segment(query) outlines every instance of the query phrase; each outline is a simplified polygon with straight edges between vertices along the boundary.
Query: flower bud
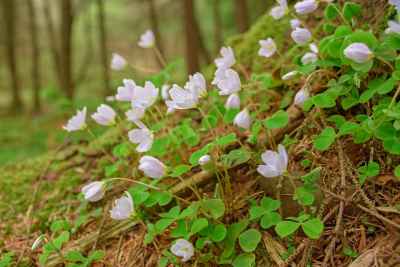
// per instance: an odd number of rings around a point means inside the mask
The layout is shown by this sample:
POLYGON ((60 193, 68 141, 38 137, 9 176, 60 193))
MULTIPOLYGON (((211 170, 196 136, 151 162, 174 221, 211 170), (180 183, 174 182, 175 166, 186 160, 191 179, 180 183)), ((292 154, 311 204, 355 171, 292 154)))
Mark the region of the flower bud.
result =
POLYGON ((344 53, 345 57, 357 63, 361 64, 366 62, 372 58, 373 54, 367 45, 363 43, 352 43, 352 44, 345 48, 344 53))
POLYGON ((131 196, 128 192, 125 192, 125 195, 115 201, 114 207, 110 210, 110 215, 112 219, 117 220, 124 220, 129 218, 134 212, 134 204, 133 200, 131 196))
POLYGON ((302 15, 311 13, 317 9, 318 5, 318 3, 314 0, 303 0, 305 1, 301 1, 295 4, 294 7, 296 11, 296 13, 302 15))
POLYGON ((171 251, 175 256, 180 257, 182 258, 182 262, 186 262, 190 260, 193 257, 194 253, 194 249, 193 244, 188 241, 184 239, 178 239, 175 243, 175 244, 171 246, 171 251))
POLYGON ((236 94, 231 94, 226 101, 225 106, 226 109, 239 109, 240 107, 240 99, 238 95, 236 94))
POLYGON ((211 161, 211 159, 210 155, 206 154, 207 155, 202 155, 204 156, 200 157, 198 161, 199 165, 203 166, 207 164, 211 161))
POLYGON ((400 32, 400 23, 399 23, 395 21, 392 20, 388 22, 388 26, 389 26, 385 31, 385 33, 389 34, 391 33, 395 33, 399 34, 400 32))
POLYGON ((249 129, 251 125, 251 118, 249 113, 247 109, 244 109, 235 116, 233 124, 237 126, 245 129, 249 129))
POLYGON ((312 36, 310 31, 308 29, 299 27, 292 31, 291 36, 292 38, 297 44, 302 45, 303 45, 309 42, 312 36))
POLYGON ((113 53, 112 56, 111 65, 111 69, 116 70, 118 71, 123 69, 127 64, 126 60, 121 56, 119 54, 113 53))
POLYGON ((290 23, 291 27, 293 30, 301 26, 301 21, 297 19, 294 19, 290 20, 290 23))
POLYGON ((309 64, 314 63, 318 60, 318 56, 314 53, 310 52, 307 52, 301 59, 302 64, 305 65, 309 64))
POLYGON ((140 36, 140 41, 139 39, 138 45, 143 48, 149 48, 154 47, 155 43, 155 38, 154 33, 150 30, 148 30, 140 36))
POLYGON ((297 92, 294 99, 294 104, 300 107, 302 107, 303 106, 305 101, 309 99, 309 93, 307 89, 302 88, 302 89, 297 92))
POLYGON ((71 132, 81 130, 85 128, 86 126, 86 117, 87 109, 85 106, 82 110, 78 110, 75 116, 72 117, 63 128, 65 130, 69 132, 71 132))
POLYGON ((282 80, 289 80, 293 78, 299 74, 299 72, 297 71, 291 71, 282 76, 282 80))
POLYGON ((277 50, 277 48, 276 44, 272 38, 269 38, 265 40, 260 40, 259 43, 261 47, 258 52, 258 55, 269 58, 275 54, 277 50))
POLYGON ((115 123, 116 112, 109 106, 104 104, 101 104, 97 109, 97 110, 91 117, 99 124, 105 126, 107 126, 111 125, 115 123))
POLYGON ((166 171, 166 167, 162 162, 155 158, 151 156, 142 156, 139 162, 139 170, 143 171, 145 175, 146 175, 154 179, 158 179, 163 177, 164 176, 166 171))
POLYGON ((84 195, 84 197, 87 201, 91 202, 95 202, 101 200, 103 197, 105 193, 105 188, 104 190, 105 185, 104 182, 96 181, 97 182, 93 182, 84 186, 81 191, 84 195))

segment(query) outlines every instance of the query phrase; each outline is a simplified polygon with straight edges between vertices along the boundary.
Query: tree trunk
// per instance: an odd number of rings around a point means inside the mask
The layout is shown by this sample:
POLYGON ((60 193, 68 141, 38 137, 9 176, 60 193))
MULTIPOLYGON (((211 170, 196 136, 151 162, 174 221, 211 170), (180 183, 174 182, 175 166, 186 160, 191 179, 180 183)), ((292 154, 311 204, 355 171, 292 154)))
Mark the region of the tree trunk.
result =
POLYGON ((214 31, 215 49, 217 55, 223 43, 222 20, 221 16, 220 3, 221 3, 220 0, 214 0, 213 3, 213 7, 214 27, 214 31))
POLYGON ((193 0, 183 0, 184 20, 183 22, 185 27, 186 49, 186 57, 187 71, 191 74, 199 70, 199 59, 198 28, 194 11, 194 5, 193 0))
POLYGON ((18 63, 15 49, 17 36, 16 35, 16 23, 18 22, 16 6, 14 0, 2 0, 3 5, 2 5, 4 21, 5 31, 6 34, 5 43, 7 63, 8 70, 10 75, 11 85, 10 87, 12 96, 11 111, 16 112, 22 110, 23 106, 20 93, 20 86, 18 76, 18 63))
POLYGON ((46 24, 46 29, 50 46, 50 51, 52 55, 53 67, 55 74, 56 79, 59 85, 61 90, 62 90, 61 73, 60 54, 58 44, 54 27, 54 25, 51 13, 51 6, 50 4, 52 0, 47 0, 43 1, 43 9, 44 17, 46 24))
POLYGON ((235 10, 235 15, 237 28, 240 33, 241 33, 245 32, 248 28, 249 23, 248 16, 247 4, 247 0, 235 0, 234 6, 235 10))
POLYGON ((109 63, 107 45, 107 37, 106 20, 104 6, 104 0, 97 0, 98 10, 98 15, 99 33, 100 51, 102 63, 103 71, 104 91, 104 95, 107 96, 111 94, 110 82, 109 63))
POLYGON ((32 58, 32 66, 31 71, 32 85, 33 105, 33 109, 34 113, 39 113, 41 108, 40 97, 40 88, 41 84, 40 79, 40 52, 38 38, 38 33, 37 22, 36 11, 35 6, 33 0, 27 0, 27 4, 29 13, 29 21, 31 36, 32 58))
POLYGON ((206 64, 210 64, 212 60, 209 52, 202 37, 201 31, 198 23, 196 21, 196 25, 195 23, 197 29, 196 31, 198 46, 199 44, 200 55, 201 53, 202 58, 206 64))
POLYGON ((74 96, 74 86, 72 76, 72 41, 73 19, 73 11, 72 0, 61 0, 60 10, 61 20, 61 25, 60 38, 61 42, 60 51, 60 59, 61 67, 60 65, 61 75, 61 86, 65 94, 68 98, 72 100, 74 96))
MULTIPOLYGON (((165 52, 163 48, 163 45, 161 36, 159 28, 158 17, 154 0, 147 0, 149 9, 149 14, 151 25, 152 30, 155 36, 156 41, 156 45, 160 52, 163 57, 165 58, 165 52)), ((160 66, 160 67, 164 67, 163 64, 162 60, 158 57, 157 56, 157 60, 160 66)))

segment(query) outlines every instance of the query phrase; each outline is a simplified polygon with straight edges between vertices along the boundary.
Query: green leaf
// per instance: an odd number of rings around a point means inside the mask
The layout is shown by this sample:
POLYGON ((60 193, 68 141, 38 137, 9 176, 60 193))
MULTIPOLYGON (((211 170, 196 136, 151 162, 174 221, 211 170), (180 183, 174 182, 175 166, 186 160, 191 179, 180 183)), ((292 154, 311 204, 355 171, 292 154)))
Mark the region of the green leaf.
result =
POLYGON ((70 235, 71 234, 67 231, 65 231, 61 233, 57 238, 52 241, 53 245, 59 250, 61 249, 63 244, 69 241, 70 235))
POLYGON ((274 114, 269 118, 264 121, 264 125, 269 129, 274 129, 281 128, 287 125, 289 120, 289 117, 287 112, 283 110, 280 110, 274 114))
POLYGON ((250 160, 251 156, 250 152, 243 148, 239 148, 231 151, 227 154, 222 156, 222 161, 225 166, 229 168, 245 163, 250 160))
POLYGON ((172 177, 179 177, 188 172, 191 170, 191 166, 182 164, 183 165, 179 165, 175 167, 170 175, 172 177))
POLYGON ((239 244, 243 251, 247 252, 251 252, 255 250, 261 240, 261 235, 259 231, 255 229, 250 229, 240 234, 239 239, 239 244))
POLYGON ((191 234, 195 234, 199 232, 208 226, 208 220, 205 218, 201 218, 194 220, 194 221, 191 228, 191 234))
POLYGON ((160 234, 172 224, 175 220, 176 219, 172 219, 166 218, 168 219, 163 218, 163 219, 158 220, 155 224, 156 233, 160 234))
POLYGON ((86 260, 86 258, 82 255, 80 251, 68 251, 65 256, 65 259, 72 262, 85 262, 86 260))
POLYGON ((225 206, 223 200, 219 199, 204 199, 206 200, 202 200, 202 208, 207 212, 215 219, 217 219, 224 215, 225 210, 225 206))
POLYGON ((300 177, 305 184, 311 184, 311 185, 315 183, 320 176, 321 171, 321 167, 319 167, 312 170, 304 176, 300 177))
POLYGON ((343 8, 343 16, 350 22, 353 17, 357 17, 361 12, 361 6, 358 4, 351 2, 346 2, 343 8))
POLYGON ((398 178, 400 178, 400 165, 398 165, 394 170, 394 175, 398 178))
POLYGON ((376 176, 380 173, 380 166, 377 162, 371 161, 368 164, 359 168, 358 167, 359 176, 359 180, 361 185, 364 184, 365 180, 368 178, 376 176))
POLYGON ((232 264, 233 266, 234 267, 250 267, 254 266, 255 262, 255 255, 252 253, 242 253, 235 258, 232 264))
POLYGON ((106 253, 102 250, 97 250, 93 252, 89 255, 89 259, 92 261, 98 261, 104 258, 105 254, 106 253))
POLYGON ((314 146, 317 150, 324 151, 328 149, 335 140, 336 136, 335 130, 333 128, 329 127, 326 127, 314 140, 314 146))
POLYGON ((324 229, 324 225, 322 221, 320 219, 316 218, 314 218, 302 223, 302 228, 304 232, 309 238, 314 239, 318 239, 321 235, 324 229))
POLYGON ((388 93, 392 91, 395 87, 397 83, 396 79, 392 78, 390 78, 383 83, 377 88, 377 92, 381 95, 387 94, 388 93))
POLYGON ((286 237, 292 234, 300 227, 300 223, 295 222, 291 221, 281 221, 275 226, 275 230, 278 235, 282 238, 286 237))
POLYGON ((339 14, 338 9, 336 5, 332 3, 331 3, 325 8, 324 15, 327 20, 332 20, 336 18, 339 14))
POLYGON ((201 149, 196 151, 190 156, 189 161, 192 166, 197 166, 198 164, 198 160, 203 156, 209 153, 209 152, 213 146, 213 144, 208 144, 201 148, 201 149))
POLYGON ((225 239, 227 232, 227 230, 224 224, 219 224, 214 227, 213 228, 210 235, 211 240, 215 242, 220 242, 225 239))
POLYGON ((236 241, 241 232, 246 229, 250 221, 246 220, 242 220, 238 222, 231 224, 228 228, 226 237, 223 243, 224 250, 221 256, 221 258, 227 258, 231 257, 234 252, 236 241))
POLYGON ((179 220, 178 222, 177 220, 177 225, 173 230, 172 228, 170 236, 173 238, 179 238, 181 237, 187 239, 191 236, 190 235, 189 231, 188 226, 185 220, 179 220))
POLYGON ((113 155, 119 158, 126 158, 130 153, 130 144, 126 143, 122 143, 117 145, 116 145, 113 150, 113 155))
POLYGON ((158 262, 158 267, 167 267, 167 266, 169 262, 168 258, 166 257, 161 257, 158 262))
POLYGON ((252 220, 257 219, 264 215, 267 211, 265 208, 258 206, 253 206, 250 208, 249 215, 250 213, 250 218, 248 219, 252 220))
POLYGON ((199 203, 197 202, 192 202, 188 207, 183 210, 179 216, 180 219, 189 218, 190 218, 194 217, 197 213, 199 207, 199 203))
POLYGON ((304 206, 308 206, 312 205, 315 199, 313 191, 308 189, 308 188, 303 186, 301 187, 297 187, 295 193, 294 198, 296 201, 297 199, 299 203, 304 206))
POLYGON ((218 123, 218 119, 217 117, 210 114, 207 115, 207 116, 202 119, 202 127, 206 129, 211 129, 216 127, 218 123))
POLYGON ((336 96, 333 95, 328 93, 329 92, 325 92, 316 95, 311 98, 312 101, 315 106, 321 108, 330 108, 336 106, 336 96))
POLYGON ((346 135, 348 134, 352 134, 359 129, 359 125, 356 123, 348 121, 346 121, 340 128, 338 134, 338 136, 346 135))
POLYGON ((261 218, 260 223, 260 224, 263 229, 267 229, 277 224, 282 221, 282 219, 279 213, 275 212, 268 212, 261 218))
POLYGON ((213 142, 217 145, 222 146, 226 146, 231 144, 237 142, 237 137, 235 133, 230 133, 230 134, 220 137, 219 137, 213 142))
POLYGON ((273 199, 269 197, 263 197, 261 201, 261 206, 268 211, 274 211, 278 209, 281 205, 281 202, 278 200, 273 199))

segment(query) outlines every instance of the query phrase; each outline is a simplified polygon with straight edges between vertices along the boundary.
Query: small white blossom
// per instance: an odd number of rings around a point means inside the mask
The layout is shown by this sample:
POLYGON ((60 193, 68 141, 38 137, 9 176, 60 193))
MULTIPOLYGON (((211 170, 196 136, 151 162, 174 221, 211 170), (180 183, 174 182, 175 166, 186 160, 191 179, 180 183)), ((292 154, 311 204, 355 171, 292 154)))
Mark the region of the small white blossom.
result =
POLYGON ((194 75, 190 75, 189 77, 189 81, 185 84, 184 88, 188 90, 198 97, 198 98, 205 97, 207 94, 207 88, 206 81, 204 77, 201 73, 195 73, 194 75))
POLYGON ((203 166, 207 164, 211 161, 211 159, 210 155, 206 154, 207 155, 202 155, 204 156, 200 157, 198 161, 199 165, 203 166))
POLYGON ((129 218, 134 212, 134 203, 130 193, 126 192, 125 191, 125 195, 115 200, 114 206, 110 211, 110 215, 112 219, 117 220, 124 220, 129 218))
POLYGON ((81 191, 84 195, 84 197, 87 201, 92 202, 96 202, 100 200, 104 197, 105 191, 105 183, 103 182, 97 181, 88 184, 81 188, 83 189, 81 191))
POLYGON ((309 46, 310 49, 313 53, 318 54, 319 52, 318 46, 314 43, 310 43, 309 46))
POLYGON ((166 105, 169 107, 167 108, 176 109, 188 109, 195 108, 197 105, 199 100, 198 95, 194 93, 175 84, 174 84, 170 90, 169 89, 170 100, 165 101, 166 105))
POLYGON ((373 53, 372 52, 366 44, 362 43, 352 43, 352 44, 346 47, 344 51, 344 55, 349 59, 357 63, 361 64, 366 62, 372 58, 373 57, 373 53))
POLYGON ((244 109, 236 115, 233 122, 234 124, 235 125, 241 128, 248 129, 249 129, 251 125, 251 121, 252 121, 249 113, 247 109, 244 109))
POLYGON ((126 111, 125 114, 128 120, 135 123, 144 117, 145 111, 146 110, 142 108, 138 108, 133 106, 130 110, 126 111))
POLYGON ((389 4, 395 6, 395 7, 398 13, 399 11, 400 13, 400 0, 389 0, 389 4))
POLYGON ((215 63, 218 69, 227 69, 234 65, 236 61, 235 62, 235 58, 233 50, 231 47, 222 47, 220 51, 221 57, 216 59, 215 58, 215 63))
POLYGON ((69 132, 71 132, 81 130, 85 128, 86 126, 86 118, 87 108, 85 107, 80 111, 78 110, 76 114, 76 115, 69 119, 69 120, 65 126, 62 128, 69 132))
POLYGON ((279 0, 278 2, 278 6, 273 7, 270 11, 270 15, 276 20, 277 20, 283 17, 287 12, 288 11, 287 2, 286 0, 279 0))
POLYGON ((109 106, 104 104, 101 104, 97 109, 97 111, 90 116, 99 124, 105 126, 109 126, 115 123, 116 112, 109 106))
POLYGON ((140 41, 139 39, 138 45, 143 48, 149 48, 154 47, 155 43, 155 37, 153 31, 149 30, 146 30, 140 37, 140 41))
POLYGON ((291 71, 287 73, 282 76, 282 80, 289 80, 293 78, 299 74, 299 72, 297 71, 291 71))
POLYGON ((400 23, 399 23, 395 21, 391 20, 392 21, 388 21, 388 27, 385 31, 385 33, 389 34, 391 33, 395 33, 400 34, 400 23))
POLYGON ((171 87, 170 85, 166 84, 164 84, 161 89, 161 96, 164 101, 169 99, 169 91, 171 87))
POLYGON ((142 156, 139 162, 139 170, 143 171, 146 175, 152 178, 157 179, 162 178, 165 174, 166 170, 166 166, 159 160, 151 156, 142 156))
POLYGON ((308 90, 304 88, 303 88, 297 92, 294 99, 294 104, 300 107, 302 107, 303 106, 305 101, 308 100, 310 95, 309 94, 308 90))
POLYGON ((114 102, 116 99, 116 97, 114 96, 106 96, 105 100, 108 102, 114 102))
POLYGON ((138 86, 136 86, 134 91, 133 93, 132 106, 139 108, 143 108, 145 109, 153 105, 157 99, 159 93, 159 89, 155 87, 153 83, 150 81, 146 81, 144 87, 138 86))
POLYGON ((307 52, 301 59, 302 64, 305 65, 309 64, 314 63, 318 60, 318 58, 317 54, 311 52, 307 52))
POLYGON ((318 4, 317 1, 313 0, 303 0, 305 1, 301 1, 295 4, 294 7, 297 13, 301 15, 308 14, 313 12, 318 8, 318 4))
POLYGON ((292 29, 295 29, 301 26, 301 21, 298 19, 292 19, 291 21, 290 19, 290 24, 292 29))
POLYGON ((284 146, 280 144, 279 146, 278 144, 278 152, 277 152, 270 150, 265 151, 261 156, 263 161, 264 165, 259 165, 257 169, 257 170, 262 176, 271 178, 279 176, 283 174, 287 171, 288 160, 288 156, 286 150, 284 146))
POLYGON ((123 69, 127 64, 127 61, 121 56, 118 54, 114 53, 112 54, 111 65, 111 69, 118 71, 123 69))
POLYGON ((226 109, 239 109, 240 107, 240 99, 238 95, 236 94, 231 94, 226 101, 225 106, 226 109))
POLYGON ((138 129, 134 129, 128 132, 128 136, 130 141, 135 144, 138 144, 137 148, 136 146, 136 151, 140 153, 146 152, 150 150, 152 146, 154 138, 153 133, 147 128, 142 128, 138 129))
POLYGON ((307 29, 298 27, 292 31, 291 34, 292 39, 298 44, 301 45, 303 45, 309 42, 310 41, 312 36, 310 31, 307 29))
POLYGON ((31 247, 32 252, 33 251, 40 247, 42 244, 42 243, 45 239, 45 235, 43 234, 39 236, 34 242, 31 247))
POLYGON ((190 260, 193 257, 194 253, 194 248, 192 244, 188 241, 184 239, 178 239, 175 243, 175 244, 171 246, 171 251, 174 255, 182 258, 182 262, 186 262, 190 260))
POLYGON ((261 46, 258 52, 258 55, 269 58, 275 54, 277 50, 277 48, 276 44, 272 38, 268 38, 268 39, 259 41, 260 46, 261 46))
POLYGON ((116 100, 121 101, 132 101, 136 85, 134 81, 130 79, 123 79, 123 86, 118 87, 116 97, 115 95, 116 100))
POLYGON ((241 83, 240 78, 238 74, 235 70, 231 69, 221 69, 216 71, 215 76, 215 80, 214 78, 213 84, 217 84, 216 85, 219 90, 219 94, 222 95, 228 95, 239 92, 241 88, 241 83))

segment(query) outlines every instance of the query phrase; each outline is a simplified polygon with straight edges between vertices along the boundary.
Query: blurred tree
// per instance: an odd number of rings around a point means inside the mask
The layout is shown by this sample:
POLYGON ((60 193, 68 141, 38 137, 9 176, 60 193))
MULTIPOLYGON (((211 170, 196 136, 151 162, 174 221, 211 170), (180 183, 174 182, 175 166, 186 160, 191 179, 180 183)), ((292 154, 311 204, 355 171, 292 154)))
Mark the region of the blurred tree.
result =
POLYGON ((73 4, 72 0, 61 0, 60 9, 61 24, 61 28, 59 33, 61 42, 60 49, 60 54, 61 86, 65 94, 69 99, 73 99, 75 94, 74 83, 72 77, 72 68, 73 64, 72 59, 72 39, 74 16, 73 4))
POLYGON ((15 0, 1 0, 1 4, 4 21, 5 32, 6 36, 5 41, 5 56, 7 60, 7 65, 11 80, 11 86, 12 102, 10 107, 12 112, 17 112, 22 110, 23 106, 20 93, 20 88, 18 70, 18 62, 16 54, 16 38, 17 40, 16 29, 18 20, 17 13, 17 7, 15 4, 15 0))
POLYGON ((33 0, 26 0, 29 14, 29 29, 31 33, 31 37, 32 59, 31 76, 32 80, 33 102, 33 111, 36 113, 40 112, 41 107, 40 98, 41 77, 40 72, 40 52, 38 38, 38 31, 37 22, 36 9, 35 4, 33 0))
MULTIPOLYGON (((159 28, 158 17, 155 2, 154 0, 146 0, 148 4, 150 21, 152 30, 154 33, 156 41, 156 45, 160 52, 163 58, 165 58, 165 52, 163 48, 162 38, 160 32, 159 28)), ((157 60, 160 66, 163 67, 163 63, 161 59, 157 56, 157 60)))
POLYGON ((198 31, 199 27, 197 26, 197 22, 195 17, 194 6, 193 0, 182 0, 183 2, 184 19, 183 22, 185 28, 186 50, 186 58, 187 70, 190 74, 195 72, 199 70, 199 45, 198 38, 199 36, 198 31))
POLYGON ((249 22, 247 6, 247 0, 235 0, 234 6, 235 12, 236 23, 238 31, 241 33, 245 32, 247 30, 249 26, 249 22))
POLYGON ((223 43, 223 33, 222 29, 223 27, 221 15, 221 11, 220 0, 214 0, 213 3, 213 9, 214 25, 214 29, 215 49, 215 53, 217 54, 219 51, 223 43))
POLYGON ((99 37, 100 46, 100 50, 102 62, 103 71, 104 91, 104 95, 107 96, 111 94, 110 80, 109 63, 108 55, 107 42, 107 36, 106 17, 104 5, 104 0, 97 0, 98 14, 99 37))

